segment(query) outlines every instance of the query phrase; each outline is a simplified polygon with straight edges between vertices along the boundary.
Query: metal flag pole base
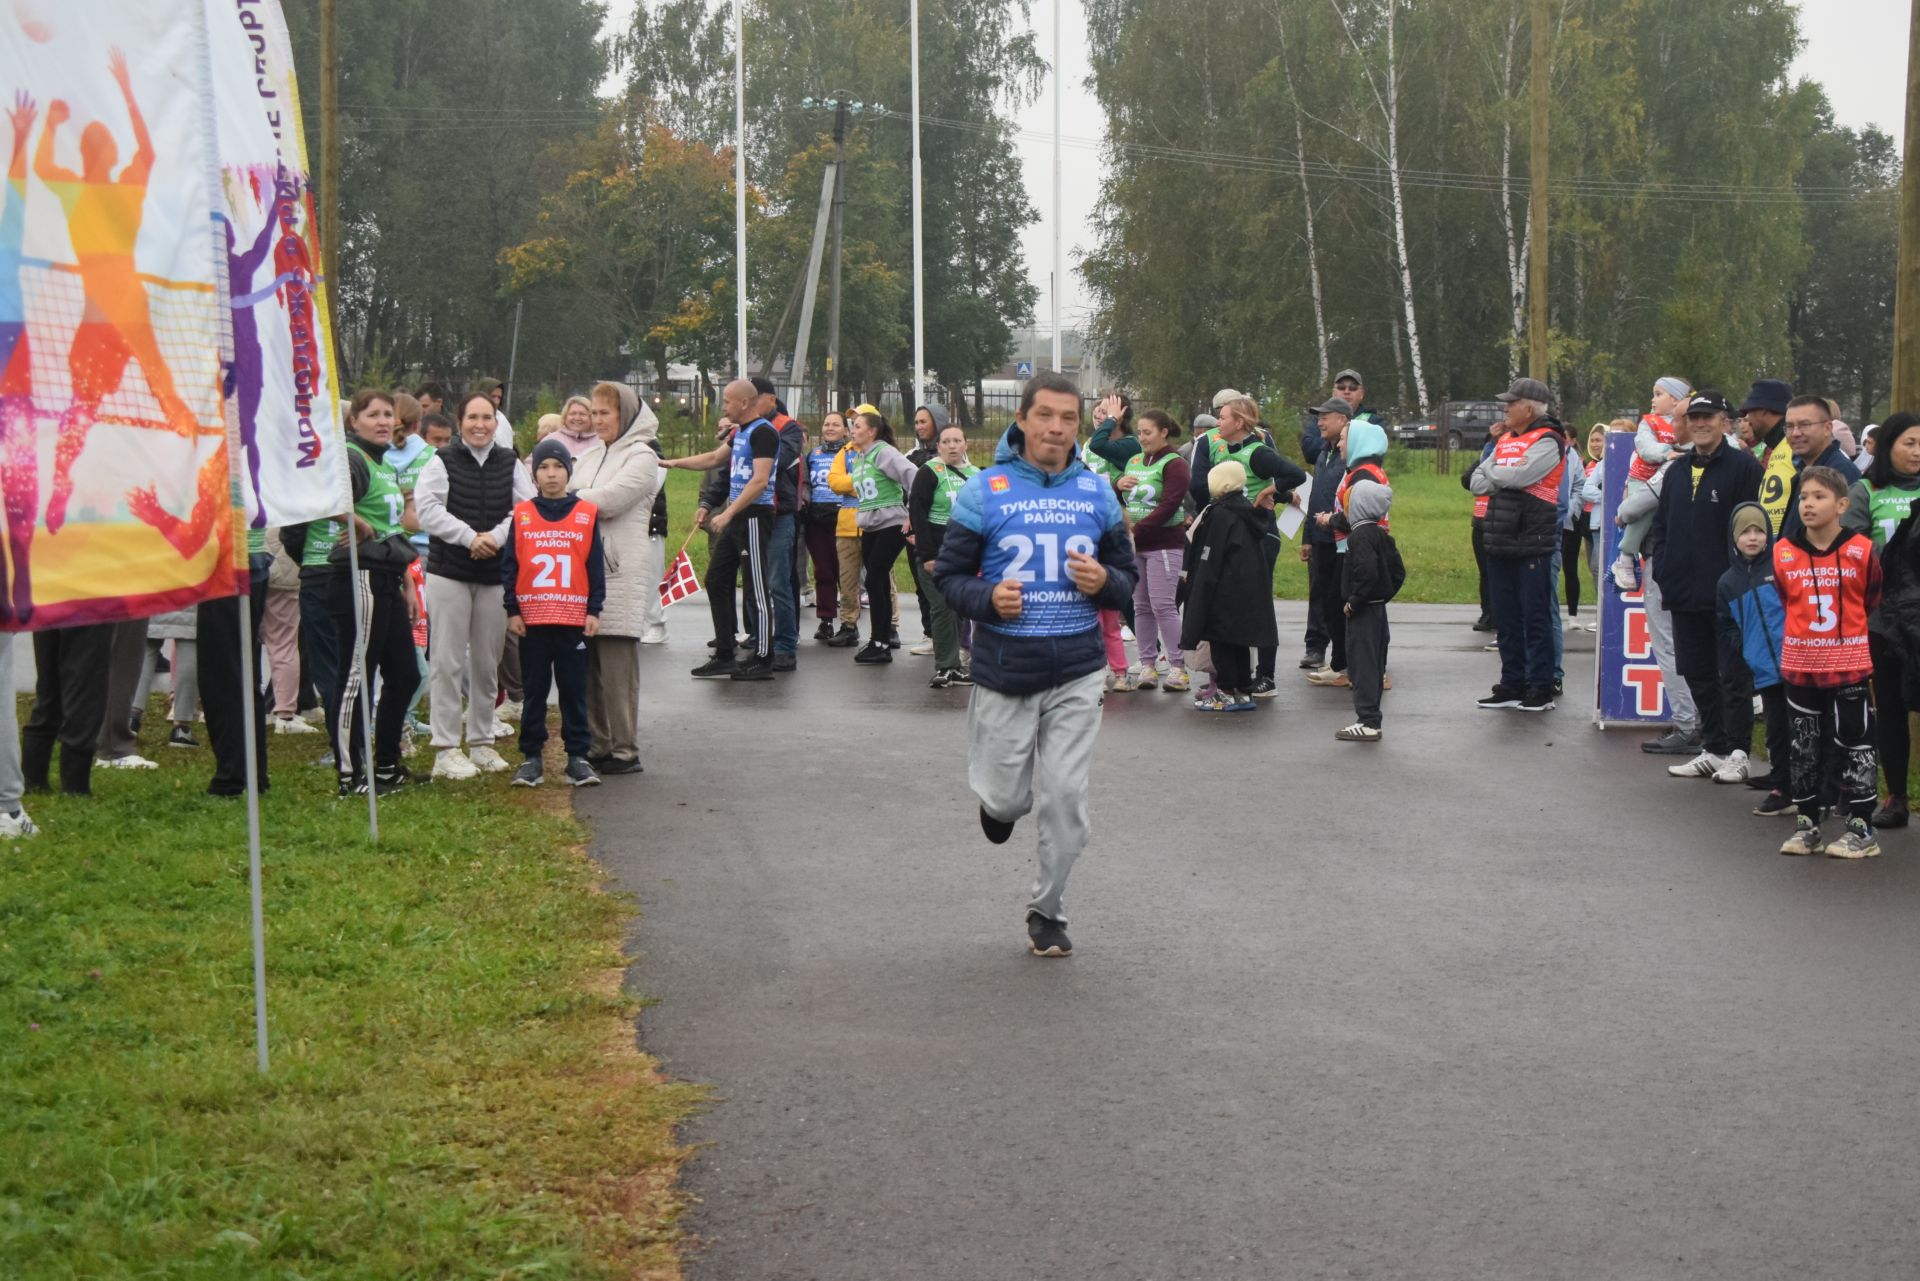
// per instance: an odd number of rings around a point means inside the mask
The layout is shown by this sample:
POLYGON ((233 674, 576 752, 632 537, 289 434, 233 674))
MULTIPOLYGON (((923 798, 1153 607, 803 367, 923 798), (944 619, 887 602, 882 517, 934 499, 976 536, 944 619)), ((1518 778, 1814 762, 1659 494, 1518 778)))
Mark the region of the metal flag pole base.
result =
MULTIPOLYGON (((350 592, 355 633, 352 659, 358 670, 363 729, 363 750, 364 780, 368 795, 370 843, 377 843, 379 835, 376 789, 374 785, 373 707, 370 681, 367 674, 366 657, 368 620, 364 616, 367 607, 363 606, 356 532, 353 522, 354 512, 350 509, 347 515, 346 530, 352 579, 350 592)), ((339 735, 341 742, 335 751, 348 750, 347 768, 351 777, 349 731, 339 735)), ((336 761, 337 770, 342 762, 336 761)))
POLYGON ((254 641, 251 614, 251 576, 249 572, 249 591, 238 594, 241 653, 243 732, 249 859, 249 878, 257 1064, 259 1073, 267 1075, 269 1068, 262 875, 257 707, 259 695, 254 658, 254 641))

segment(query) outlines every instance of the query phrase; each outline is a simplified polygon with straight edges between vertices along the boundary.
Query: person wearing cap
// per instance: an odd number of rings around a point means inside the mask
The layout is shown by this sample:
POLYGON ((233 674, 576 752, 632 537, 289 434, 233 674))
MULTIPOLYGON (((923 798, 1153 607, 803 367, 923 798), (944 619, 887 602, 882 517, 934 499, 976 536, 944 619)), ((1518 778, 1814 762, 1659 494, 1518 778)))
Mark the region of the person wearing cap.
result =
POLYGON ((1860 480, 1860 472, 1834 437, 1832 413, 1827 400, 1813 395, 1801 395, 1788 402, 1785 421, 1785 443, 1792 455, 1793 475, 1780 531, 1781 538, 1790 539, 1802 529, 1802 522, 1798 508, 1799 477, 1811 466, 1826 466, 1839 472, 1849 486, 1860 480))
POLYGON ((1763 473, 1761 504, 1767 512, 1776 536, 1780 533, 1788 508, 1794 473, 1792 450, 1779 448, 1785 441, 1784 418, 1793 394, 1789 383, 1777 379, 1756 379, 1737 411, 1744 433, 1752 436, 1750 448, 1762 461, 1763 473))
POLYGON ((1351 419, 1349 402, 1334 396, 1313 410, 1321 439, 1306 508, 1307 517, 1299 552, 1308 569, 1309 605, 1303 657, 1299 664, 1314 684, 1343 685, 1346 680, 1345 622, 1341 612, 1341 570, 1338 552, 1339 540, 1330 523, 1347 470, 1345 450, 1351 419))
POLYGON ((589 761, 592 743, 587 694, 589 639, 596 635, 606 598, 605 555, 595 506, 569 490, 574 458, 565 441, 547 438, 536 445, 529 460, 535 493, 513 506, 510 535, 502 543, 499 568, 507 630, 520 638, 524 703, 518 746, 525 760, 511 781, 516 786, 535 787, 543 781, 549 690, 557 690, 567 759, 563 777, 570 786, 597 786, 602 779, 589 761))
POLYGON ((1690 691, 1700 722, 1701 752, 1668 772, 1677 777, 1712 777, 1736 765, 1733 754, 1748 747, 1737 735, 1751 732, 1751 680, 1723 680, 1716 623, 1719 583, 1730 567, 1732 514, 1741 504, 1758 501, 1762 469, 1757 458, 1728 444, 1732 407, 1722 394, 1709 390, 1691 397, 1685 408, 1685 426, 1692 448, 1667 468, 1649 538, 1657 550, 1652 568, 1664 604, 1672 616, 1674 667, 1690 691))
MULTIPOLYGON (((1371 407, 1364 404, 1364 387, 1359 371, 1350 368, 1341 370, 1334 376, 1332 393, 1328 400, 1339 399, 1349 406, 1348 421, 1370 421, 1385 426, 1384 417, 1371 407)), ((1309 408, 1303 426, 1301 444, 1303 457, 1309 467, 1318 467, 1320 451, 1324 448, 1324 432, 1318 420, 1324 406, 1309 408)))
POLYGON ((1551 560, 1558 545, 1559 499, 1566 462, 1566 438, 1560 423, 1550 415, 1550 393, 1545 383, 1522 377, 1496 398, 1507 406, 1502 438, 1471 474, 1469 491, 1489 498, 1483 529, 1502 674, 1489 696, 1477 701, 1481 708, 1542 712, 1552 710, 1554 597, 1551 560))
MULTIPOLYGON (((1240 461, 1247 473, 1246 492, 1266 532, 1262 544, 1267 560, 1267 586, 1262 605, 1271 610, 1272 576, 1281 546, 1274 510, 1277 501, 1290 501, 1293 492, 1308 480, 1305 472, 1277 452, 1259 431, 1258 406, 1249 398, 1240 398, 1219 406, 1219 424, 1203 453, 1195 449, 1191 486, 1210 494, 1205 475, 1211 467, 1227 460, 1240 461)), ((1276 695, 1275 675, 1277 656, 1277 639, 1259 648, 1258 667, 1250 689, 1255 698, 1270 698, 1276 695)))
MULTIPOLYGON (((1625 485, 1626 496, 1646 493, 1654 475, 1673 454, 1676 437, 1675 419, 1690 397, 1692 389, 1686 381, 1676 376, 1664 376, 1656 380, 1651 397, 1650 411, 1642 416, 1636 429, 1634 451, 1625 485)), ((1639 518, 1625 522, 1618 555, 1610 571, 1621 592, 1632 592, 1637 585, 1636 564, 1653 516, 1651 510, 1639 518)))

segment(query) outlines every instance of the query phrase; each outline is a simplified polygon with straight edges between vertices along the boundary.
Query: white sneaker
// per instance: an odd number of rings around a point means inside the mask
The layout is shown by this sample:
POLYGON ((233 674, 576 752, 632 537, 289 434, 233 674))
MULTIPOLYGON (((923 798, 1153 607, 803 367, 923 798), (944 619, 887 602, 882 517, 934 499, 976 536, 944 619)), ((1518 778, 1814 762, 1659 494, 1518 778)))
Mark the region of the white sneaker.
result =
POLYGON ((496 721, 519 720, 523 714, 523 703, 516 700, 506 700, 496 708, 496 721))
POLYGON ((1638 585, 1635 558, 1623 552, 1616 559, 1611 569, 1611 575, 1617 587, 1624 592, 1632 592, 1638 585))
POLYGON ((1697 756, 1682 764, 1671 766, 1668 771, 1671 776, 1682 778, 1696 777, 1701 778, 1712 777, 1729 765, 1729 758, 1722 757, 1703 751, 1697 756))
POLYGON ((498 741, 514 741, 516 736, 516 729, 512 724, 502 719, 496 718, 493 727, 493 740, 498 741))
POLYGON ((489 773, 505 772, 512 768, 506 760, 490 745, 481 745, 470 748, 467 753, 468 762, 478 770, 489 773))
POLYGON ((1132 628, 1122 623, 1120 635, 1123 642, 1133 642, 1137 639, 1132 628))
POLYGON ((306 723, 317 727, 321 725, 325 718, 325 712, 323 707, 313 707, 299 714, 299 719, 306 723))
POLYGON ((102 759, 97 762, 101 767, 126 770, 154 770, 160 768, 156 762, 133 753, 119 757, 102 759))
POLYGON ((296 716, 283 717, 276 715, 273 718, 273 733, 281 735, 299 735, 316 734, 320 732, 314 725, 296 716))
POLYGON ((438 750, 432 772, 432 777, 438 779, 465 780, 477 777, 480 771, 466 754, 456 748, 438 750))
POLYGON ((1749 776, 1749 760, 1746 752, 1737 749, 1724 759, 1725 763, 1713 775, 1714 782, 1720 784, 1743 784, 1749 776))
POLYGON ((23 809, 13 814, 0 813, 0 839, 10 840, 37 835, 40 831, 23 809))
POLYGON ((933 641, 929 638, 911 647, 908 652, 913 656, 931 656, 934 651, 933 641))
POLYGON ((665 643, 667 636, 665 625, 652 625, 644 628, 640 640, 641 644, 656 645, 665 643))

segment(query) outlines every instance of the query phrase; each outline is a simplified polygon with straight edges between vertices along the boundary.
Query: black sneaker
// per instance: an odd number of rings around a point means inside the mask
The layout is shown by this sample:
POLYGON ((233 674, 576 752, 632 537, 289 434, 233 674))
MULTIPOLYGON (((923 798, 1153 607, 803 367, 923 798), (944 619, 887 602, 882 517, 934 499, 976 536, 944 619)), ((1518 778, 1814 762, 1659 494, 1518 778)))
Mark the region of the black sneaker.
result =
POLYGON ((1552 710, 1556 707, 1552 691, 1546 687, 1536 687, 1527 691, 1518 705, 1518 710, 1525 712, 1543 712, 1552 710))
POLYGON ((1489 695, 1478 700, 1476 705, 1483 709, 1503 709, 1519 707, 1521 701, 1521 694, 1503 685, 1495 685, 1489 695))
POLYGON ((1907 827, 1909 822, 1909 805, 1906 797, 1890 797, 1887 801, 1873 812, 1870 820, 1872 828, 1881 829, 1899 829, 1907 827))
POLYGON ((723 654, 716 652, 715 656, 703 664, 691 670, 691 676, 700 679, 720 679, 732 676, 737 666, 733 653, 723 654))
POLYGON ((835 628, 832 620, 821 620, 812 638, 818 641, 831 641, 835 633, 835 628))
POLYGON ((1552 686, 1552 694, 1555 699, 1564 695, 1563 681, 1555 680, 1552 686))
POLYGON ((929 688, 938 689, 944 689, 949 687, 951 683, 948 669, 936 669, 929 681, 929 688))
POLYGON ((734 681, 763 681, 773 679, 775 669, 772 662, 753 658, 739 660, 730 673, 730 679, 734 681))
POLYGON ((570 756, 565 771, 565 778, 572 787, 594 786, 600 784, 602 778, 584 756, 570 756))
POLYGON ((948 685, 955 687, 973 687, 974 683, 968 670, 964 668, 954 668, 947 671, 948 685))
POLYGON ((772 671, 777 672, 794 672, 797 668, 797 655, 788 653, 776 653, 772 658, 772 671))
POLYGON ((902 641, 896 636, 888 639, 885 647, 889 650, 899 650, 902 646, 902 641))
POLYGON ((373 784, 376 795, 384 796, 401 790, 413 784, 425 781, 424 777, 414 774, 401 765, 376 767, 373 778, 373 784))
POLYGON ((1318 670, 1325 666, 1324 651, 1308 648, 1297 666, 1303 670, 1318 670))
POLYGON ((640 759, 627 760, 610 756, 605 758, 588 762, 598 774, 604 777, 643 773, 644 769, 640 759))
POLYGON ((1770 772, 1765 774, 1750 774, 1744 784, 1749 788, 1765 792, 1778 791, 1786 791, 1790 784, 1789 779, 1770 772))
POLYGON ((1277 694, 1277 689, 1274 681, 1267 677, 1258 677, 1251 686, 1249 692, 1253 698, 1274 698, 1277 694))
POLYGON ((1686 756, 1697 755, 1703 748, 1703 740, 1696 734, 1690 735, 1678 730, 1671 730, 1654 739, 1643 741, 1640 749, 1647 754, 1686 756))
POLYGON ((1052 920, 1035 911, 1029 911, 1027 918, 1027 925, 1030 952, 1037 957, 1060 958, 1071 954, 1072 946, 1063 924, 1052 920))
POLYGON ((860 644, 860 634, 857 628, 843 624, 826 643, 831 647, 842 648, 851 648, 860 644))
POLYGON ((979 819, 982 830, 989 841, 997 845, 1006 843, 1013 831, 1015 824, 1010 821, 1003 821, 993 817, 982 806, 979 810, 979 819))
POLYGON ((889 643, 871 641, 854 656, 854 661, 859 664, 885 664, 893 661, 889 643))
POLYGON ((542 762, 536 758, 530 758, 516 771, 511 781, 512 786, 529 788, 541 785, 544 776, 542 762))
POLYGON ((1489 616, 1481 615, 1472 626, 1473 632, 1487 633, 1495 630, 1494 622, 1489 616))
POLYGON ((167 743, 168 747, 181 748, 196 748, 200 745, 187 726, 183 724, 176 724, 171 730, 167 743))
POLYGON ((363 776, 340 776, 338 783, 337 796, 342 799, 366 794, 367 785, 363 776))
POLYGON ((1785 791, 1775 789, 1769 792, 1760 805, 1751 812, 1757 816, 1769 817, 1782 816, 1793 816, 1797 814, 1797 807, 1785 791))

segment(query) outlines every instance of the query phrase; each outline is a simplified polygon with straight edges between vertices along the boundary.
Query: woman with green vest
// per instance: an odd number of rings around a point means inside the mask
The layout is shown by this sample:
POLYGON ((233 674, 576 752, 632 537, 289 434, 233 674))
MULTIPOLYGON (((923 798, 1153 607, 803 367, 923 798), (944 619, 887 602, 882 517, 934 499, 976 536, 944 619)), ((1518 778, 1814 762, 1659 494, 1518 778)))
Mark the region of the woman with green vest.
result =
POLYGON ((1189 684, 1180 642, 1181 622, 1176 596, 1186 545, 1186 499, 1190 483, 1190 468, 1174 449, 1180 430, 1164 412, 1149 409, 1140 416, 1137 429, 1140 451, 1129 458, 1117 486, 1134 543, 1139 572, 1134 595, 1134 616, 1141 671, 1138 678, 1128 675, 1126 688, 1152 688, 1158 685, 1170 692, 1187 691, 1189 684), (1158 664, 1163 644, 1170 667, 1162 685, 1158 664))
POLYGON ((359 548, 360 571, 354 575, 343 546, 332 557, 327 602, 337 640, 331 735, 341 796, 365 792, 369 784, 382 795, 415 780, 400 762, 400 741, 407 710, 419 678, 412 640, 415 603, 404 569, 412 558, 411 544, 401 532, 405 499, 395 472, 384 462, 396 418, 390 393, 362 389, 350 403, 346 451, 353 507, 349 518, 359 548), (361 693, 362 676, 380 694, 374 718, 374 761, 365 761, 361 693))
MULTIPOLYGON (((1911 749, 1908 713, 1914 709, 1906 694, 1907 669, 1913 664, 1887 610, 1892 605, 1896 614, 1903 599, 1920 595, 1908 554, 1888 553, 1888 544, 1907 521, 1920 495, 1920 418, 1905 412, 1892 415, 1876 431, 1876 450, 1863 478, 1851 484, 1849 505, 1842 518, 1843 527, 1868 534, 1879 552, 1885 577, 1881 605, 1870 612, 1868 622, 1879 763, 1886 777, 1887 799, 1871 817, 1875 828, 1905 828, 1909 821, 1907 775, 1911 749)), ((1910 527, 1902 536, 1911 539, 1915 532, 1910 527)))
POLYGON ((978 470, 968 462, 966 437, 963 427, 950 423, 941 428, 936 439, 936 456, 920 468, 912 484, 908 504, 914 543, 911 559, 928 607, 930 633, 933 641, 935 670, 929 686, 936 688, 971 685, 972 681, 961 664, 958 620, 934 582, 932 574, 956 494, 978 470))
POLYGON ((906 495, 918 469, 894 446, 892 429, 879 412, 855 412, 850 428, 851 446, 848 455, 850 478, 858 503, 857 516, 867 595, 872 619, 872 639, 854 655, 857 664, 891 663, 891 649, 898 645, 893 622, 893 568, 906 544, 908 518, 906 495))

